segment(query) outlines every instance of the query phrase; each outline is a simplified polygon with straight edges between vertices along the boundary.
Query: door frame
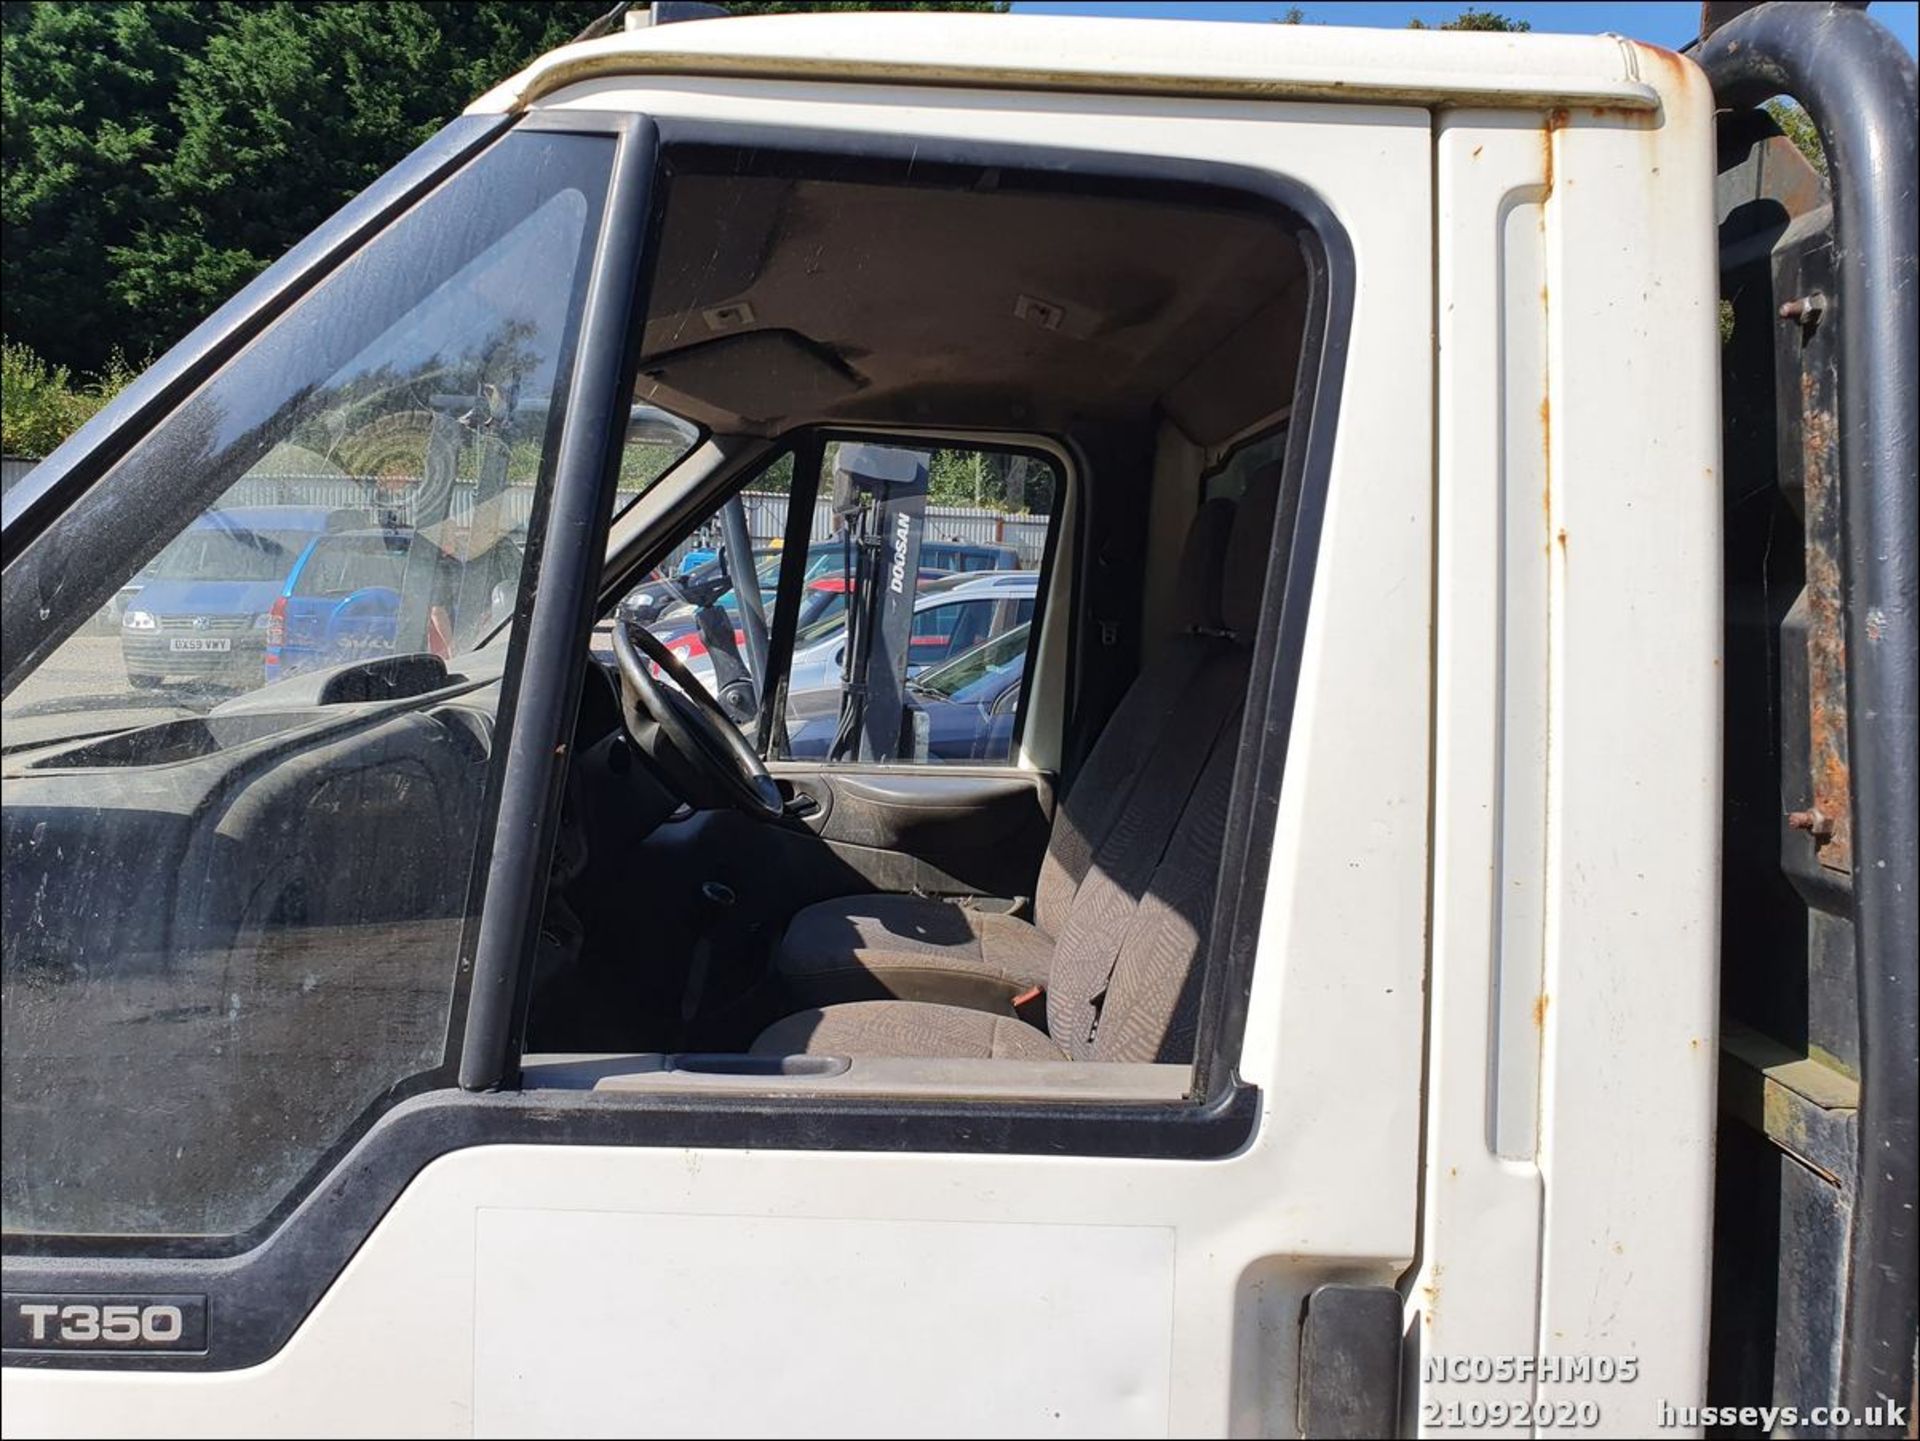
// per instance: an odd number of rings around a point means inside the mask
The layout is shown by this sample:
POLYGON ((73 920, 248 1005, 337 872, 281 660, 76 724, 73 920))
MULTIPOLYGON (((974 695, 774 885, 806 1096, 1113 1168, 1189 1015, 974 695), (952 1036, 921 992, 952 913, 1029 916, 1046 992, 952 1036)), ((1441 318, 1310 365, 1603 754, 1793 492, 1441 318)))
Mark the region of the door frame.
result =
MULTIPOLYGON (((277 1355, 413 1179, 434 1160, 466 1148, 529 1145, 1219 1160, 1239 1153, 1255 1134, 1264 1107, 1259 1089, 1239 1076, 1240 1051, 1332 470, 1357 275, 1353 244, 1335 211, 1305 182, 1248 164, 1139 153, 557 109, 519 117, 516 127, 621 135, 577 356, 574 389, 544 523, 561 537, 528 568, 541 578, 517 640, 525 665, 501 703, 508 739, 488 869, 457 1088, 415 1096, 389 1109, 321 1174, 310 1174, 264 1234, 237 1238, 217 1256, 154 1258, 154 1246, 137 1242, 87 1254, 6 1256, 8 1291, 188 1293, 205 1296, 219 1321, 203 1354, 9 1354, 9 1365, 105 1370, 231 1371, 277 1355), (688 1097, 516 1091, 517 1036, 566 757, 557 750, 575 718, 595 611, 626 407, 631 399, 658 151, 696 145, 862 161, 901 172, 943 164, 1044 172, 1092 187, 1194 195, 1295 221, 1311 284, 1283 483, 1300 495, 1269 561, 1270 592, 1252 656, 1249 718, 1238 743, 1239 776, 1227 822, 1190 1096, 1179 1103, 845 1099, 795 1093, 688 1097)), ((327 241, 335 264, 372 231, 363 223, 327 241)), ((153 410, 136 402, 120 408, 117 424, 142 427, 153 410)), ((200 356, 197 375, 218 362, 200 356)))

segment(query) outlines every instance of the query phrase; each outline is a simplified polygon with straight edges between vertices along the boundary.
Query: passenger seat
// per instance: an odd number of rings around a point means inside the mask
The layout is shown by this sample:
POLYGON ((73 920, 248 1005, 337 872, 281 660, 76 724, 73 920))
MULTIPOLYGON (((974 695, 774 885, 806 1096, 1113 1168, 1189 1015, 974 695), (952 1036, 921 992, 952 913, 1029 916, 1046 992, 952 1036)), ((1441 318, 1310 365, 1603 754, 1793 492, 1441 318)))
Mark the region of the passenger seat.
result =
MULTIPOLYGON (((1045 986, 1045 1031, 998 1009, 895 998, 817 1005, 770 1026, 752 1047, 758 1054, 1139 1061, 1190 1061, 1250 663, 1278 503, 1277 474, 1254 477, 1227 549, 1218 630, 1199 627, 1136 681, 1097 744, 1057 824, 1038 889, 1057 934, 1032 926, 1015 951, 1024 978, 1045 986)), ((857 897, 803 910, 780 957, 783 975, 830 975, 833 968, 795 966, 793 938, 827 940, 826 922, 808 915, 835 907, 840 925, 868 944, 839 950, 839 970, 865 969, 884 985, 896 955, 914 955, 917 968, 941 969, 944 955, 957 951, 977 975, 991 975, 1011 943, 1005 938, 904 952, 879 948, 913 907, 958 908, 900 897, 857 897)), ((1206 532, 1222 523, 1217 502, 1198 518, 1186 561, 1204 566, 1206 532)), ((1016 921, 996 916, 983 926, 961 910, 970 936, 984 937, 1016 921)))
POLYGON ((923 1000, 1009 1012, 1012 998, 1046 982, 1057 938, 1064 929, 1095 852, 1106 841, 1173 728, 1185 723, 1193 691, 1211 659, 1226 646, 1219 591, 1235 506, 1220 499, 1203 505, 1190 526, 1175 584, 1176 605, 1163 651, 1143 669, 1124 695, 1056 815, 1036 888, 1034 922, 924 896, 867 893, 806 906, 793 918, 776 955, 775 970, 794 1004, 818 1006, 867 999, 923 1000))

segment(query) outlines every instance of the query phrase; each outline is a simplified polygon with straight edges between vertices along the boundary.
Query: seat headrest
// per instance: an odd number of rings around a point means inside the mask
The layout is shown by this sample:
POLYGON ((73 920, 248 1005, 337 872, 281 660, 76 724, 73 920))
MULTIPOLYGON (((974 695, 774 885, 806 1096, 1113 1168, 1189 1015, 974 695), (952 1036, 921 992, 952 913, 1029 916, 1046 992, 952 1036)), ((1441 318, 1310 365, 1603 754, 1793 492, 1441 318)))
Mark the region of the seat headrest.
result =
POLYGON ((1278 464, 1259 468, 1250 475, 1236 515, 1225 557, 1221 604, 1224 627, 1242 644, 1251 645, 1259 624, 1267 570, 1274 543, 1274 531, 1279 505, 1281 473, 1278 464))
POLYGON ((1221 589, 1224 566, 1236 507, 1232 500, 1219 496, 1203 503, 1190 524, 1176 575, 1171 621, 1175 633, 1213 633, 1224 629, 1221 589))

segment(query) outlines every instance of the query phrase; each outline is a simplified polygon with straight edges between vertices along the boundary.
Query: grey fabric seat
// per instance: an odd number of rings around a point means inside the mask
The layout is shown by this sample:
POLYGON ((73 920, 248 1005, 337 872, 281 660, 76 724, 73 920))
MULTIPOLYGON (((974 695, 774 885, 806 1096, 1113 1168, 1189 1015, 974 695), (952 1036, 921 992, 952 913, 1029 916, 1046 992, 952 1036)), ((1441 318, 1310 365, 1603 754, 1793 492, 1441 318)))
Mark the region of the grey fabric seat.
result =
POLYGON ((782 942, 779 965, 791 995, 817 1005, 884 996, 1004 1009, 1007 999, 1044 982, 1052 959, 1052 940, 1036 926, 1010 915, 970 909, 931 898, 896 894, 872 894, 816 904, 797 913, 782 942))
POLYGON ((911 999, 819 1005, 786 1018, 761 1033, 755 1053, 952 1058, 1184 1061, 1192 1056, 1201 984, 1249 669, 1277 507, 1277 486, 1271 478, 1244 502, 1225 558, 1222 636, 1196 637, 1191 659, 1138 680, 1083 770, 1076 796, 1098 771, 1107 784, 1080 805, 1073 841, 1049 847, 1056 924, 1046 973, 1046 1031, 1009 1016, 911 999), (1120 729, 1129 716, 1160 723, 1148 739, 1120 729), (1164 675, 1180 676, 1178 691, 1155 694, 1164 675), (1161 713, 1169 704, 1179 723, 1167 724, 1161 713), (1120 752, 1128 757, 1125 769, 1111 763, 1120 752))
POLYGON ((1138 676, 1121 701, 1055 820, 1036 889, 1033 923, 928 897, 878 893, 837 898, 804 908, 793 918, 776 954, 775 970, 794 1003, 816 1006, 870 999, 922 1000, 1007 1011, 1010 999, 1046 981, 1054 948, 1097 847, 1114 827, 1136 782, 1174 726, 1182 724, 1189 692, 1222 644, 1221 579, 1235 509, 1230 501, 1212 501, 1201 508, 1189 530, 1176 583, 1179 605, 1164 652, 1138 676))
POLYGON ((1065 1054, 1040 1030, 1011 1016, 955 1006, 905 1001, 869 1001, 836 1005, 802 1012, 776 1023, 761 1034, 753 1049, 760 1055, 830 1054, 942 1059, 1062 1060, 1065 1054))

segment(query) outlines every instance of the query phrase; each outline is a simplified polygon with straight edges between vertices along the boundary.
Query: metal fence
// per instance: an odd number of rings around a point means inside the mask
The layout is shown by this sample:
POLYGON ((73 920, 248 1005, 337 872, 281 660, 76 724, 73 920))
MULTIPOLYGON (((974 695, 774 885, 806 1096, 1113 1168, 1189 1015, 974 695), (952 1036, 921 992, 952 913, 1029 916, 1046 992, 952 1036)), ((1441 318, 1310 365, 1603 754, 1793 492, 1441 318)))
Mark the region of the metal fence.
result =
MULTIPOLYGON (((230 506, 283 504, 367 509, 391 524, 412 525, 413 488, 383 493, 374 477, 286 475, 245 477, 228 491, 221 503, 230 506)), ((1012 546, 1018 553, 1023 567, 1037 568, 1043 559, 1050 517, 966 507, 927 507, 924 535, 927 540, 1012 546)), ((756 543, 770 544, 786 534, 789 496, 777 493, 745 492, 743 498, 749 534, 756 543)), ((506 526, 511 530, 523 530, 529 521, 535 486, 515 483, 502 491, 506 526)), ((466 526, 472 519, 476 482, 455 481, 449 516, 454 526, 466 526)), ((815 504, 809 538, 822 541, 834 534, 830 501, 821 497, 815 504)), ((695 534, 674 551, 670 564, 713 537, 695 534)))
MULTIPOLYGON (((223 506, 292 505, 365 510, 384 524, 413 525, 414 487, 385 491, 376 477, 289 474, 243 477, 222 496, 223 506)), ((1044 559, 1050 516, 1006 513, 984 508, 928 506, 925 513, 924 539, 971 544, 1006 544, 1016 549, 1024 568, 1037 568, 1044 559)), ((745 492, 743 497, 749 533, 757 545, 777 542, 786 534, 789 497, 781 493, 745 492)), ((523 532, 529 521, 535 490, 532 484, 510 484, 502 492, 506 529, 523 532)), ((471 523, 477 482, 456 480, 450 502, 449 520, 458 528, 471 523)), ((809 539, 825 540, 835 532, 829 499, 816 499, 809 539)), ((18 457, 5 457, 0 463, 1 489, 9 489, 39 462, 18 457)), ((675 549, 668 563, 673 567, 687 551, 703 547, 716 536, 696 533, 675 549)))
MULTIPOLYGON (((288 475, 243 477, 221 497, 222 506, 295 505, 367 510, 386 523, 402 526, 413 525, 416 490, 412 486, 385 492, 374 477, 288 475)), ((508 485, 501 492, 507 530, 525 530, 536 489, 531 485, 508 485)), ((453 525, 464 527, 471 522, 477 482, 455 480, 448 513, 453 525)))
MULTIPOLYGON (((1013 514, 979 508, 930 506, 925 511, 924 540, 972 544, 1004 544, 1016 549, 1023 568, 1038 568, 1044 556, 1050 519, 1047 515, 1013 514)), ((750 537, 757 543, 773 543, 786 535, 790 497, 775 493, 745 492, 742 496, 750 537)), ((810 540, 826 540, 834 534, 834 520, 829 499, 816 499, 809 535, 810 540)), ((699 545, 702 537, 694 536, 675 550, 673 560, 699 545)))
POLYGON ((4 495, 8 491, 37 465, 38 461, 34 459, 9 455, 0 458, 0 495, 4 495))

